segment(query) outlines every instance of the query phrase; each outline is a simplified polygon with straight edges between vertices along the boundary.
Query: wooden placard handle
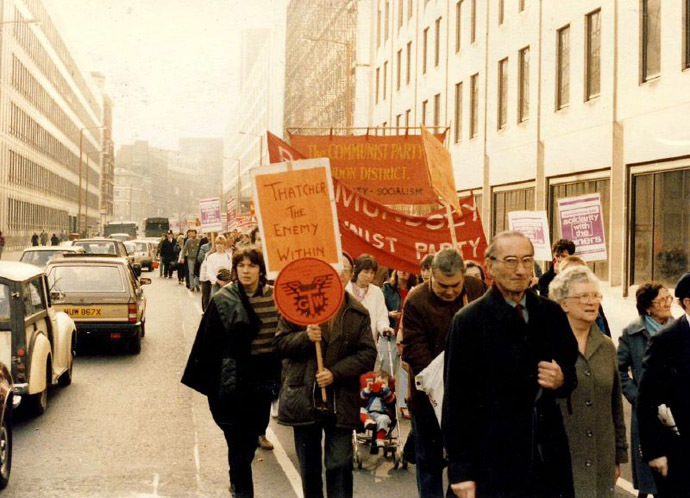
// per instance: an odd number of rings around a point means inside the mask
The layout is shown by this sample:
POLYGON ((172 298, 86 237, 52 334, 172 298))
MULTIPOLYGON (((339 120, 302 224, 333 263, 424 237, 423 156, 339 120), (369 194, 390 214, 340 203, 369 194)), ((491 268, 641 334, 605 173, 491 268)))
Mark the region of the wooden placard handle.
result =
MULTIPOLYGON (((321 373, 324 369, 323 362, 322 348, 320 342, 316 342, 315 345, 316 350, 317 366, 317 372, 321 373)), ((326 388, 321 388, 322 399, 324 403, 327 402, 327 397, 326 388)))

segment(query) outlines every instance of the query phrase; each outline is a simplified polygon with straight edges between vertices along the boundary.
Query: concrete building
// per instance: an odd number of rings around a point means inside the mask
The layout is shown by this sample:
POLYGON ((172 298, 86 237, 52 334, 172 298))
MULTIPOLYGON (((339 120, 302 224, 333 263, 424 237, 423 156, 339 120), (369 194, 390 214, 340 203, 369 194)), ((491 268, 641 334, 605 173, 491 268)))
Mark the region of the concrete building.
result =
POLYGON ((152 183, 151 179, 130 169, 117 167, 114 171, 115 178, 114 191, 114 204, 113 221, 132 221, 136 222, 142 232, 143 230, 142 221, 147 217, 151 209, 152 200, 150 194, 152 183))
POLYGON ((113 102, 106 90, 106 77, 101 73, 92 71, 91 75, 102 94, 103 102, 102 108, 103 112, 102 121, 103 125, 102 136, 102 163, 101 186, 100 212, 101 218, 101 225, 103 226, 112 219, 114 212, 114 143, 112 138, 113 122, 113 102))
MULTIPOLYGON (((133 220, 141 223, 146 217, 158 217, 167 216, 168 208, 168 172, 167 163, 168 155, 167 151, 150 146, 148 141, 139 140, 131 144, 125 144, 120 147, 115 158, 116 171, 127 170, 135 173, 145 179, 148 188, 145 192, 146 198, 151 200, 144 202, 145 207, 142 218, 133 220)), ((116 172, 115 183, 117 186, 120 182, 116 172)))
POLYGON ((250 169, 269 162, 266 141, 266 130, 282 137, 283 130, 285 86, 285 51, 286 9, 287 1, 282 0, 271 7, 271 19, 267 19, 267 28, 248 30, 242 33, 242 57, 239 94, 226 131, 223 164, 223 199, 242 197, 243 210, 247 210, 251 194, 250 169))
POLYGON ((683 2, 639 1, 491 0, 373 0, 369 14, 372 20, 370 126, 450 126, 447 139, 453 159, 457 189, 465 193, 473 192, 482 206, 482 218, 488 236, 506 228, 509 210, 547 210, 553 240, 560 238, 557 199, 599 191, 604 212, 608 261, 593 264, 596 274, 626 294, 629 287, 654 278, 671 285, 690 266, 690 117, 686 95, 690 89, 690 13, 683 2))
POLYGON ((0 3, 0 44, 2 52, 0 59, 0 145, 0 228, 6 236, 8 247, 25 245, 33 233, 45 229, 48 233, 77 230, 77 215, 82 215, 82 228, 98 226, 101 192, 102 96, 89 75, 77 65, 41 0, 7 0, 0 3), (80 138, 82 142, 83 162, 80 166, 80 138))

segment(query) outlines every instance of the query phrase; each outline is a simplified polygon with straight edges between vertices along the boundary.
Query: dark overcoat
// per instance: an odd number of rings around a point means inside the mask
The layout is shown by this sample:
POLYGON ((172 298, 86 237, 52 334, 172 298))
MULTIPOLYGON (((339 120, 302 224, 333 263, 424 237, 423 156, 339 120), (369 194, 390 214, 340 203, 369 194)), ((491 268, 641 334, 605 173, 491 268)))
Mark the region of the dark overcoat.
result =
MULTIPOLYGON (((684 314, 651 338, 643 362, 643 370, 638 393, 638 417, 642 447, 643 457, 647 462, 665 455, 668 459, 669 474, 662 485, 666 490, 664 496, 683 497, 690 496, 690 326, 688 322, 688 316, 684 314), (670 408, 677 427, 677 433, 661 423, 658 417, 658 407, 663 404, 670 408)), ((657 487, 661 481, 657 480, 657 487)))
POLYGON ((578 352, 577 344, 565 314, 558 304, 528 291, 526 301, 529 318, 527 325, 496 288, 491 288, 483 297, 463 308, 455 315, 448 337, 445 356, 445 388, 442 425, 444 441, 448 456, 449 482, 476 481, 478 497, 532 498, 537 497, 573 497, 573 485, 568 441, 556 398, 568 397, 577 384, 575 366, 578 352), (540 388, 537 381, 538 362, 556 360, 563 372, 564 384, 556 391, 540 388))
MULTIPOLYGON (((324 367, 333 373, 333 383, 327 389, 329 407, 336 427, 354 429, 358 427, 360 402, 360 375, 373 369, 376 358, 376 350, 371 332, 370 319, 367 310, 346 291, 344 301, 335 317, 322 325, 322 347, 324 367)), ((283 360, 282 381, 280 396, 278 420, 281 424, 295 426, 315 424, 318 420, 316 401, 322 395, 315 381, 317 366, 314 343, 309 340, 305 327, 294 324, 281 317, 274 340, 274 349, 283 360)))
POLYGON ((652 471, 642 457, 642 452, 639 433, 639 427, 636 408, 639 382, 642 374, 642 364, 650 336, 646 328, 643 316, 639 316, 627 326, 619 339, 617 356, 618 360, 618 369, 621 380, 622 391, 624 396, 631 405, 631 445, 633 484, 641 493, 656 494, 657 492, 652 471))

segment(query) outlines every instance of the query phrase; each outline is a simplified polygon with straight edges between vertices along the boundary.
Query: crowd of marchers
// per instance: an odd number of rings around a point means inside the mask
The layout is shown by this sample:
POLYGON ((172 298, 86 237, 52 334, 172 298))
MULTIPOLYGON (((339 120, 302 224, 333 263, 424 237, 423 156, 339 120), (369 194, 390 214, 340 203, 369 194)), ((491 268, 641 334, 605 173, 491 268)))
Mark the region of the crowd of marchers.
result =
POLYGON ((670 289, 657 282, 644 283, 636 290, 637 315, 625 329, 616 348, 604 313, 599 279, 576 253, 574 242, 562 239, 554 244, 552 267, 543 274, 534 259, 534 246, 519 232, 502 232, 490 240, 483 265, 465 260, 456 249, 445 249, 421 261, 420 276, 380 267, 371 255, 342 256, 344 299, 338 313, 324 324, 305 327, 287 321, 277 310, 263 258, 260 234, 256 229, 250 235, 198 240, 194 231, 176 239, 171 232, 160 242, 161 276, 171 278, 174 269, 192 291, 201 287, 203 314, 181 382, 207 396, 210 410, 227 441, 231 496, 238 498, 254 497, 252 465, 256 448, 273 449, 265 434, 272 409, 281 424, 292 426, 304 498, 323 498, 322 470, 325 466, 325 496, 353 497, 353 432, 371 431, 373 448, 384 446, 399 418, 411 416, 411 430, 405 442, 404 458, 415 465, 419 498, 499 498, 613 497, 620 469, 631 453, 634 484, 641 497, 690 497, 690 272, 679 278, 674 291, 683 315, 673 319, 670 289), (439 379, 443 394, 442 403, 417 379, 439 379), (321 343, 324 369, 318 369, 314 344, 321 343), (624 420, 623 397, 631 404, 631 420, 624 420), (631 425, 631 445, 626 441, 626 423, 631 425), (444 468, 448 484, 444 490, 444 468))

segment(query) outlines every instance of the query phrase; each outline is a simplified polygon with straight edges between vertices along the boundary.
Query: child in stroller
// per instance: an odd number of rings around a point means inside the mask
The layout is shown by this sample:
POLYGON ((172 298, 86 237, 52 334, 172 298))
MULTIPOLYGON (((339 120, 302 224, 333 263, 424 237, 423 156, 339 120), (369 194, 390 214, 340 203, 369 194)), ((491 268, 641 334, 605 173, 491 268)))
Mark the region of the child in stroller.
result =
POLYGON ((385 445, 385 440, 390 430, 392 421, 395 419, 396 407, 395 403, 396 399, 395 394, 389 385, 390 378, 388 373, 384 371, 377 371, 374 377, 370 376, 366 378, 366 384, 360 393, 360 398, 366 402, 366 406, 360 409, 360 418, 366 430, 375 430, 375 435, 376 445, 380 447, 385 445))

